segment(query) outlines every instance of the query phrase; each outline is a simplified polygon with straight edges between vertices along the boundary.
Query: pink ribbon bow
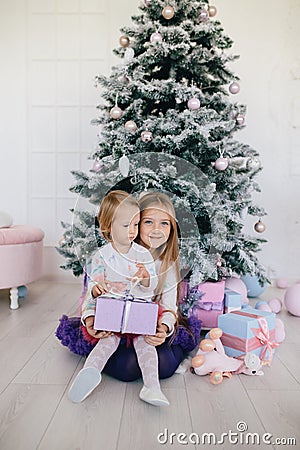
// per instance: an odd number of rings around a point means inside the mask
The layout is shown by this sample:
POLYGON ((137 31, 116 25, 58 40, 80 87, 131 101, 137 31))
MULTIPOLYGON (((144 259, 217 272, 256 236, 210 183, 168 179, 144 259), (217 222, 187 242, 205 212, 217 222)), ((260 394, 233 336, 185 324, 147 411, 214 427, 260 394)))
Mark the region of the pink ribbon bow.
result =
POLYGON ((273 355, 273 350, 279 346, 279 343, 270 340, 270 335, 268 326, 267 322, 265 318, 259 317, 258 321, 260 328, 254 328, 250 329, 253 331, 255 337, 260 341, 261 345, 265 346, 263 350, 262 351, 260 358, 261 360, 265 360, 267 349, 269 352, 269 356, 267 360, 268 364, 270 365, 272 361, 273 355))

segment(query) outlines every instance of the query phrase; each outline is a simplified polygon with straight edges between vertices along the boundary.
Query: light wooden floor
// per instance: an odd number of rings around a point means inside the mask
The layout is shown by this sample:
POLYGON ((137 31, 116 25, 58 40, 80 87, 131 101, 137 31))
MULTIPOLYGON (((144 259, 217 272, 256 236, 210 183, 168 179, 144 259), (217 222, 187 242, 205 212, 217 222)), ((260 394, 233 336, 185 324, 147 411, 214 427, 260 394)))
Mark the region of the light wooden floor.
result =
MULTIPOLYGON (((210 448, 214 445, 179 444, 177 439, 180 432, 188 436, 180 435, 178 440, 195 442, 196 436, 190 434, 215 433, 219 440, 222 433, 237 432, 237 422, 244 421, 247 425, 249 433, 259 433, 261 440, 264 433, 272 433, 271 443, 277 438, 296 438, 296 445, 284 445, 285 448, 300 448, 300 318, 293 317, 284 311, 278 316, 285 322, 287 339, 278 350, 271 368, 266 368, 264 377, 234 376, 231 380, 227 379, 220 385, 214 386, 209 383, 208 377, 199 377, 188 372, 162 381, 162 387, 172 405, 159 409, 146 404, 138 399, 141 382, 123 383, 105 376, 100 386, 86 401, 78 405, 71 404, 66 395, 70 383, 83 364, 83 359, 70 353, 54 336, 59 317, 64 313, 75 313, 81 285, 74 285, 37 282, 30 286, 27 298, 21 301, 21 308, 12 312, 9 308, 8 291, 0 290, 0 312, 1 316, 0 345, 0 450, 7 450, 107 450, 149 450, 163 448, 177 449, 182 448, 210 448), (166 429, 169 436, 168 443, 164 445, 158 442, 157 435, 166 429), (176 433, 172 445, 170 439, 170 433, 176 433)), ((225 437, 225 443, 214 446, 225 449, 258 448, 282 448, 282 445, 256 445, 231 444, 225 437)), ((276 294, 282 297, 283 292, 269 288, 261 297, 269 300, 276 294)), ((239 432, 238 439, 247 433, 239 432)))

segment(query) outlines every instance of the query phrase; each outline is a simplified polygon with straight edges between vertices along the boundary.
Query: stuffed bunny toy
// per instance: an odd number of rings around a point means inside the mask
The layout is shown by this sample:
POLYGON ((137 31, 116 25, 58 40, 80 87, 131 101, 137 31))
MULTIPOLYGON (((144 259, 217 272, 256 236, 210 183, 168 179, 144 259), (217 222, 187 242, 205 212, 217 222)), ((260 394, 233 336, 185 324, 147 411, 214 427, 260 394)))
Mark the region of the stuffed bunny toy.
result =
POLYGON ((224 348, 220 339, 222 335, 222 330, 219 328, 215 328, 209 331, 209 339, 205 339, 200 342, 199 350, 191 362, 192 367, 191 371, 198 375, 205 375, 210 374, 210 382, 213 384, 218 384, 222 382, 224 376, 231 378, 233 374, 238 374, 243 373, 249 375, 263 375, 262 369, 262 363, 258 356, 253 353, 246 353, 244 360, 239 359, 227 356, 225 353, 224 348))

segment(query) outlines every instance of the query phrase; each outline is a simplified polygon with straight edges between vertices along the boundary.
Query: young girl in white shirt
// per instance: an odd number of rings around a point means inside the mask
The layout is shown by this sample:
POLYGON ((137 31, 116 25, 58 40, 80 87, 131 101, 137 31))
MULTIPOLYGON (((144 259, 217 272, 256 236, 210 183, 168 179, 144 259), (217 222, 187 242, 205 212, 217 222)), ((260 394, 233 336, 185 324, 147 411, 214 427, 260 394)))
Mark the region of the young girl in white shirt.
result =
MULTIPOLYGON (((92 264, 91 279, 89 285, 92 298, 85 306, 82 318, 90 334, 97 337, 99 341, 88 357, 83 367, 76 377, 69 391, 69 398, 76 403, 83 401, 101 382, 101 373, 108 360, 118 347, 121 337, 111 332, 93 330, 95 297, 108 294, 112 288, 116 289, 121 292, 127 289, 131 280, 140 280, 132 292, 135 296, 144 298, 149 300, 153 297, 157 282, 154 262, 150 252, 145 248, 133 242, 137 237, 140 218, 140 209, 138 204, 132 196, 122 191, 112 191, 104 197, 101 203, 98 217, 101 233, 108 242, 105 246, 99 249, 93 259, 92 264)), ((152 340, 156 337, 139 335, 132 340, 142 374, 144 385, 140 393, 140 398, 146 402, 156 406, 169 405, 168 400, 161 391, 158 376, 158 359, 156 350, 152 340)))

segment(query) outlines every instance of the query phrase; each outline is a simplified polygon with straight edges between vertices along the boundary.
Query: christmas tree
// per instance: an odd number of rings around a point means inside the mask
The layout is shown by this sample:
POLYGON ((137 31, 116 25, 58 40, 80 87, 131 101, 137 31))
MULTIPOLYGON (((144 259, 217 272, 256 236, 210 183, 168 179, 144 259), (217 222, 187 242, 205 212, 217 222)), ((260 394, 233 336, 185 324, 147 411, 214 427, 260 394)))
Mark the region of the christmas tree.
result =
POLYGON ((192 285, 207 279, 217 280, 235 273, 256 275, 262 283, 266 280, 265 273, 256 256, 264 239, 246 235, 243 231, 246 214, 259 217, 254 229, 260 233, 265 227, 260 219, 266 212, 252 201, 252 193, 260 190, 254 178, 261 168, 258 151, 234 139, 233 135, 244 126, 246 107, 233 101, 240 88, 238 76, 233 73, 228 65, 238 57, 228 52, 234 42, 224 34, 220 21, 216 20, 217 10, 208 0, 170 0, 168 5, 164 0, 144 0, 139 15, 132 17, 133 26, 122 28, 118 48, 114 51, 120 58, 120 64, 113 68, 110 77, 96 76, 97 83, 102 86, 103 105, 99 106, 99 116, 93 121, 99 128, 99 142, 91 157, 94 162, 89 174, 74 170, 75 184, 69 189, 96 206, 94 212, 76 207, 73 211, 73 224, 62 223, 65 231, 58 250, 67 260, 63 268, 72 270, 76 276, 80 275, 91 255, 104 243, 95 223, 96 209, 104 195, 111 189, 123 189, 137 196, 150 189, 162 191, 170 196, 176 209, 180 239, 180 262, 184 273, 189 272, 192 285))

